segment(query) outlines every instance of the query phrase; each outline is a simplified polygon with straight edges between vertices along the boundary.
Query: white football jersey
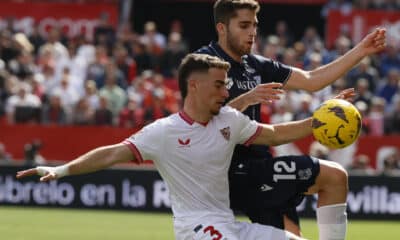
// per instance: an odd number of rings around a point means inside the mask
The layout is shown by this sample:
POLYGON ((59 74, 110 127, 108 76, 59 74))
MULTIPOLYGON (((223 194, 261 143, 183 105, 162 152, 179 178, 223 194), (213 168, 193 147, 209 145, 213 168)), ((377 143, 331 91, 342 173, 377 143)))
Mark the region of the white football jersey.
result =
POLYGON ((160 174, 167 184, 169 189, 173 214, 176 219, 194 220, 206 216, 214 216, 233 221, 234 217, 229 205, 228 171, 235 144, 250 144, 261 131, 261 127, 254 121, 231 107, 223 107, 218 115, 214 116, 209 122, 204 124, 195 122, 184 112, 180 112, 154 122, 130 137, 124 142, 132 149, 139 163, 144 159, 153 160, 160 174))

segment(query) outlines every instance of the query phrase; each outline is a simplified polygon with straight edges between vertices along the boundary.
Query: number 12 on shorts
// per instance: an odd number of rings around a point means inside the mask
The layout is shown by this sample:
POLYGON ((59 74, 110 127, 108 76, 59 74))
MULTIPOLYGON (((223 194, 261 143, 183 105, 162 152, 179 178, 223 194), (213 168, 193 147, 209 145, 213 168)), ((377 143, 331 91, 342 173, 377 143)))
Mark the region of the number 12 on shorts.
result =
POLYGON ((296 168, 296 164, 294 161, 290 162, 290 166, 287 162, 283 161, 278 161, 274 163, 273 168, 275 173, 273 175, 273 181, 276 182, 280 180, 292 180, 296 179, 296 173, 295 175, 296 168))

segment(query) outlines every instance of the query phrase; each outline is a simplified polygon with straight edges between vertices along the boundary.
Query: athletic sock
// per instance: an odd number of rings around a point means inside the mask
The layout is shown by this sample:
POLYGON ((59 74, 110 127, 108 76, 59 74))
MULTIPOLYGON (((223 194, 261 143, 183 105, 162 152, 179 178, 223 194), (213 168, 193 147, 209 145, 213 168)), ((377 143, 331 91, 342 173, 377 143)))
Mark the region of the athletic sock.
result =
POLYGON ((328 205, 317 208, 317 220, 319 231, 319 240, 344 240, 346 235, 347 223, 346 202, 341 204, 328 205))

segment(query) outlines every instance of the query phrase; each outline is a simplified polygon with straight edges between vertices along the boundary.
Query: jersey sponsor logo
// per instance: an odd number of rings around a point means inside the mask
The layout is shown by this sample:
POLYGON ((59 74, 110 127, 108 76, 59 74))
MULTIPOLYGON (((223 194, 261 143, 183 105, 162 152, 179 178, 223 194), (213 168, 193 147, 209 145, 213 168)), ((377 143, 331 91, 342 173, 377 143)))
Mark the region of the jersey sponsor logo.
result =
POLYGON ((187 140, 183 140, 179 138, 178 137, 178 141, 181 146, 188 146, 189 145, 191 140, 189 139, 191 138, 185 139, 187 140))
POLYGON ((302 180, 306 180, 311 179, 309 178, 313 175, 312 174, 311 168, 306 168, 308 169, 299 170, 298 173, 298 179, 302 180))
POLYGON ((227 78, 227 82, 226 87, 228 90, 232 87, 234 83, 232 78, 227 78))
POLYGON ((230 140, 230 127, 226 127, 222 129, 220 129, 220 132, 224 138, 228 141, 230 140))
POLYGON ((261 84, 261 76, 257 75, 252 77, 247 77, 247 79, 246 80, 234 79, 234 83, 235 83, 238 89, 245 90, 250 90, 254 88, 258 85, 261 84))
POLYGON ((264 192, 269 191, 273 189, 274 188, 266 184, 263 184, 262 186, 261 184, 260 191, 264 192))

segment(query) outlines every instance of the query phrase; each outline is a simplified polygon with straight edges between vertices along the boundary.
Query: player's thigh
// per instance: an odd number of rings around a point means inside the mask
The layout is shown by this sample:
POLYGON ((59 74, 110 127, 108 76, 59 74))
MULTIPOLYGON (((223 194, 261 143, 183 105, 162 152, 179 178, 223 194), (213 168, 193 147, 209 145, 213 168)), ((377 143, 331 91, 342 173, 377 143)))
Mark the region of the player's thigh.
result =
POLYGON ((219 223, 211 222, 206 220, 199 224, 198 224, 193 228, 193 232, 191 232, 189 237, 183 237, 181 234, 182 239, 205 240, 223 240, 228 239, 239 240, 240 232, 240 226, 235 223, 219 223))
POLYGON ((298 196, 302 196, 304 192, 306 192, 309 187, 313 186, 320 171, 319 159, 304 155, 300 156, 284 156, 263 160, 253 160, 250 167, 250 175, 251 181, 255 186, 251 187, 254 191, 254 195, 258 196, 265 205, 266 208, 272 208, 281 206, 296 198, 298 196))
POLYGON ((314 185, 310 187, 309 188, 306 193, 307 194, 314 194, 318 192, 320 190, 328 187, 333 184, 346 185, 347 185, 347 173, 345 169, 339 164, 335 162, 324 160, 319 160, 320 168, 320 172, 317 177, 314 185))
POLYGON ((270 226, 255 223, 241 222, 236 223, 241 225, 240 230, 240 239, 243 240, 248 240, 252 239, 254 240, 263 239, 284 240, 290 240, 292 235, 286 231, 270 226))

